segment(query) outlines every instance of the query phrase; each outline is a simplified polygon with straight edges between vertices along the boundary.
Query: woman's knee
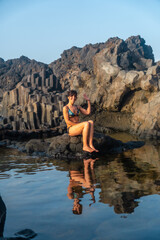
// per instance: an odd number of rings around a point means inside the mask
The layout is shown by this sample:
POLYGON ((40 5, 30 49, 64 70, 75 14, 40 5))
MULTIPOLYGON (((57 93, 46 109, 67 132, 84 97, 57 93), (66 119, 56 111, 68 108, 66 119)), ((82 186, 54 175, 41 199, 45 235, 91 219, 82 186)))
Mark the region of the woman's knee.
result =
POLYGON ((84 123, 84 127, 89 127, 89 121, 85 121, 84 123))
POLYGON ((93 125, 94 124, 93 120, 89 120, 88 122, 93 125))

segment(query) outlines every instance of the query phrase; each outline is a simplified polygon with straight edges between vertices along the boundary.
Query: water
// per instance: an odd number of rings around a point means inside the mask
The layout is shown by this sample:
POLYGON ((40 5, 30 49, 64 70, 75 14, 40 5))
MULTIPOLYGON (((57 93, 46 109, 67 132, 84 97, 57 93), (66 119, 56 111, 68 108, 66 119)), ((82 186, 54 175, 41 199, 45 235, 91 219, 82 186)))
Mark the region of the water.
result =
POLYGON ((34 231, 38 235, 33 239, 42 240, 64 239, 67 240, 79 240, 134 239, 159 239, 160 231, 159 223, 160 219, 160 147, 149 144, 147 144, 141 148, 128 151, 122 154, 112 155, 107 155, 99 159, 91 159, 80 161, 68 161, 34 157, 18 152, 17 150, 0 147, 0 193, 7 210, 3 236, 6 237, 15 237, 15 233, 21 230, 30 229, 34 231))

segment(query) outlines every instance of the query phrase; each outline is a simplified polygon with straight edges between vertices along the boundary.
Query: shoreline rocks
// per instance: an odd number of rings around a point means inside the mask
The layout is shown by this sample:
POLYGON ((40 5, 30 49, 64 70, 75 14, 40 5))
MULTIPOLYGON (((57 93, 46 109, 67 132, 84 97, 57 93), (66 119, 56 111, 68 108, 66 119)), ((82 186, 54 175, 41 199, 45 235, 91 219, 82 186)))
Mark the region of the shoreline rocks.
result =
POLYGON ((62 135, 65 131, 66 133, 66 126, 64 125, 58 126, 60 127, 42 129, 24 130, 14 130, 10 129, 10 125, 6 124, 6 126, 2 125, 2 127, 0 124, 0 140, 8 139, 13 140, 17 140, 22 141, 32 139, 41 138, 54 137, 52 136, 62 135))
POLYGON ((94 145, 99 151, 99 153, 94 153, 96 152, 90 153, 92 154, 83 151, 82 148, 82 136, 78 136, 72 137, 65 133, 65 134, 49 138, 41 139, 31 139, 28 141, 20 142, 8 140, 4 140, 0 142, 1 146, 2 145, 19 149, 21 151, 29 153, 27 154, 36 155, 54 157, 54 158, 79 159, 83 158, 87 156, 93 157, 96 156, 101 156, 106 154, 107 153, 119 153, 130 149, 137 148, 138 148, 144 145, 144 141, 132 141, 125 143, 119 140, 115 140, 114 138, 107 136, 101 133, 95 133, 94 136, 94 145))

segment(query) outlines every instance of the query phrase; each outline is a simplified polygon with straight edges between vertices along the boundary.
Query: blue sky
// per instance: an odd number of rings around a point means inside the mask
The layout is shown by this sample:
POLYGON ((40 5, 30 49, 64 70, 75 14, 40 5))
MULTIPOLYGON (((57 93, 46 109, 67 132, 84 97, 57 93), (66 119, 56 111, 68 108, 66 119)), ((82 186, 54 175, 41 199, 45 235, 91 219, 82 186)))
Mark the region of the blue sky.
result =
POLYGON ((32 59, 46 63, 49 63, 59 58, 61 53, 65 50, 70 48, 73 46, 82 47, 89 43, 105 42, 108 38, 117 36, 125 40, 127 38, 133 35, 140 35, 145 39, 147 44, 152 46, 156 61, 160 60, 160 0, 103 0, 0 0, 0 56, 6 60, 20 57, 22 54, 32 59))

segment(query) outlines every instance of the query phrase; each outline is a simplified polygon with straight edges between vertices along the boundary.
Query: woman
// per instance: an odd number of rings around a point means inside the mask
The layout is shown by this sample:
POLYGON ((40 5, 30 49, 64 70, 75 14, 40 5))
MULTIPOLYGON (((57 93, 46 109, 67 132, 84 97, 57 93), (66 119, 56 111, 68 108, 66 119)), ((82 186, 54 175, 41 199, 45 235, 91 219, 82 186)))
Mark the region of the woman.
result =
POLYGON ((80 112, 85 115, 89 115, 91 112, 91 106, 89 98, 84 94, 84 98, 86 99, 88 103, 88 107, 87 110, 83 108, 80 106, 74 105, 75 102, 77 98, 77 92, 73 90, 71 90, 68 95, 69 103, 65 106, 63 108, 63 113, 65 121, 67 125, 67 129, 70 136, 82 135, 83 137, 83 150, 88 152, 92 152, 94 151, 98 152, 98 150, 94 148, 93 143, 93 137, 94 129, 93 122, 92 120, 81 122, 79 120, 79 114, 80 112))

